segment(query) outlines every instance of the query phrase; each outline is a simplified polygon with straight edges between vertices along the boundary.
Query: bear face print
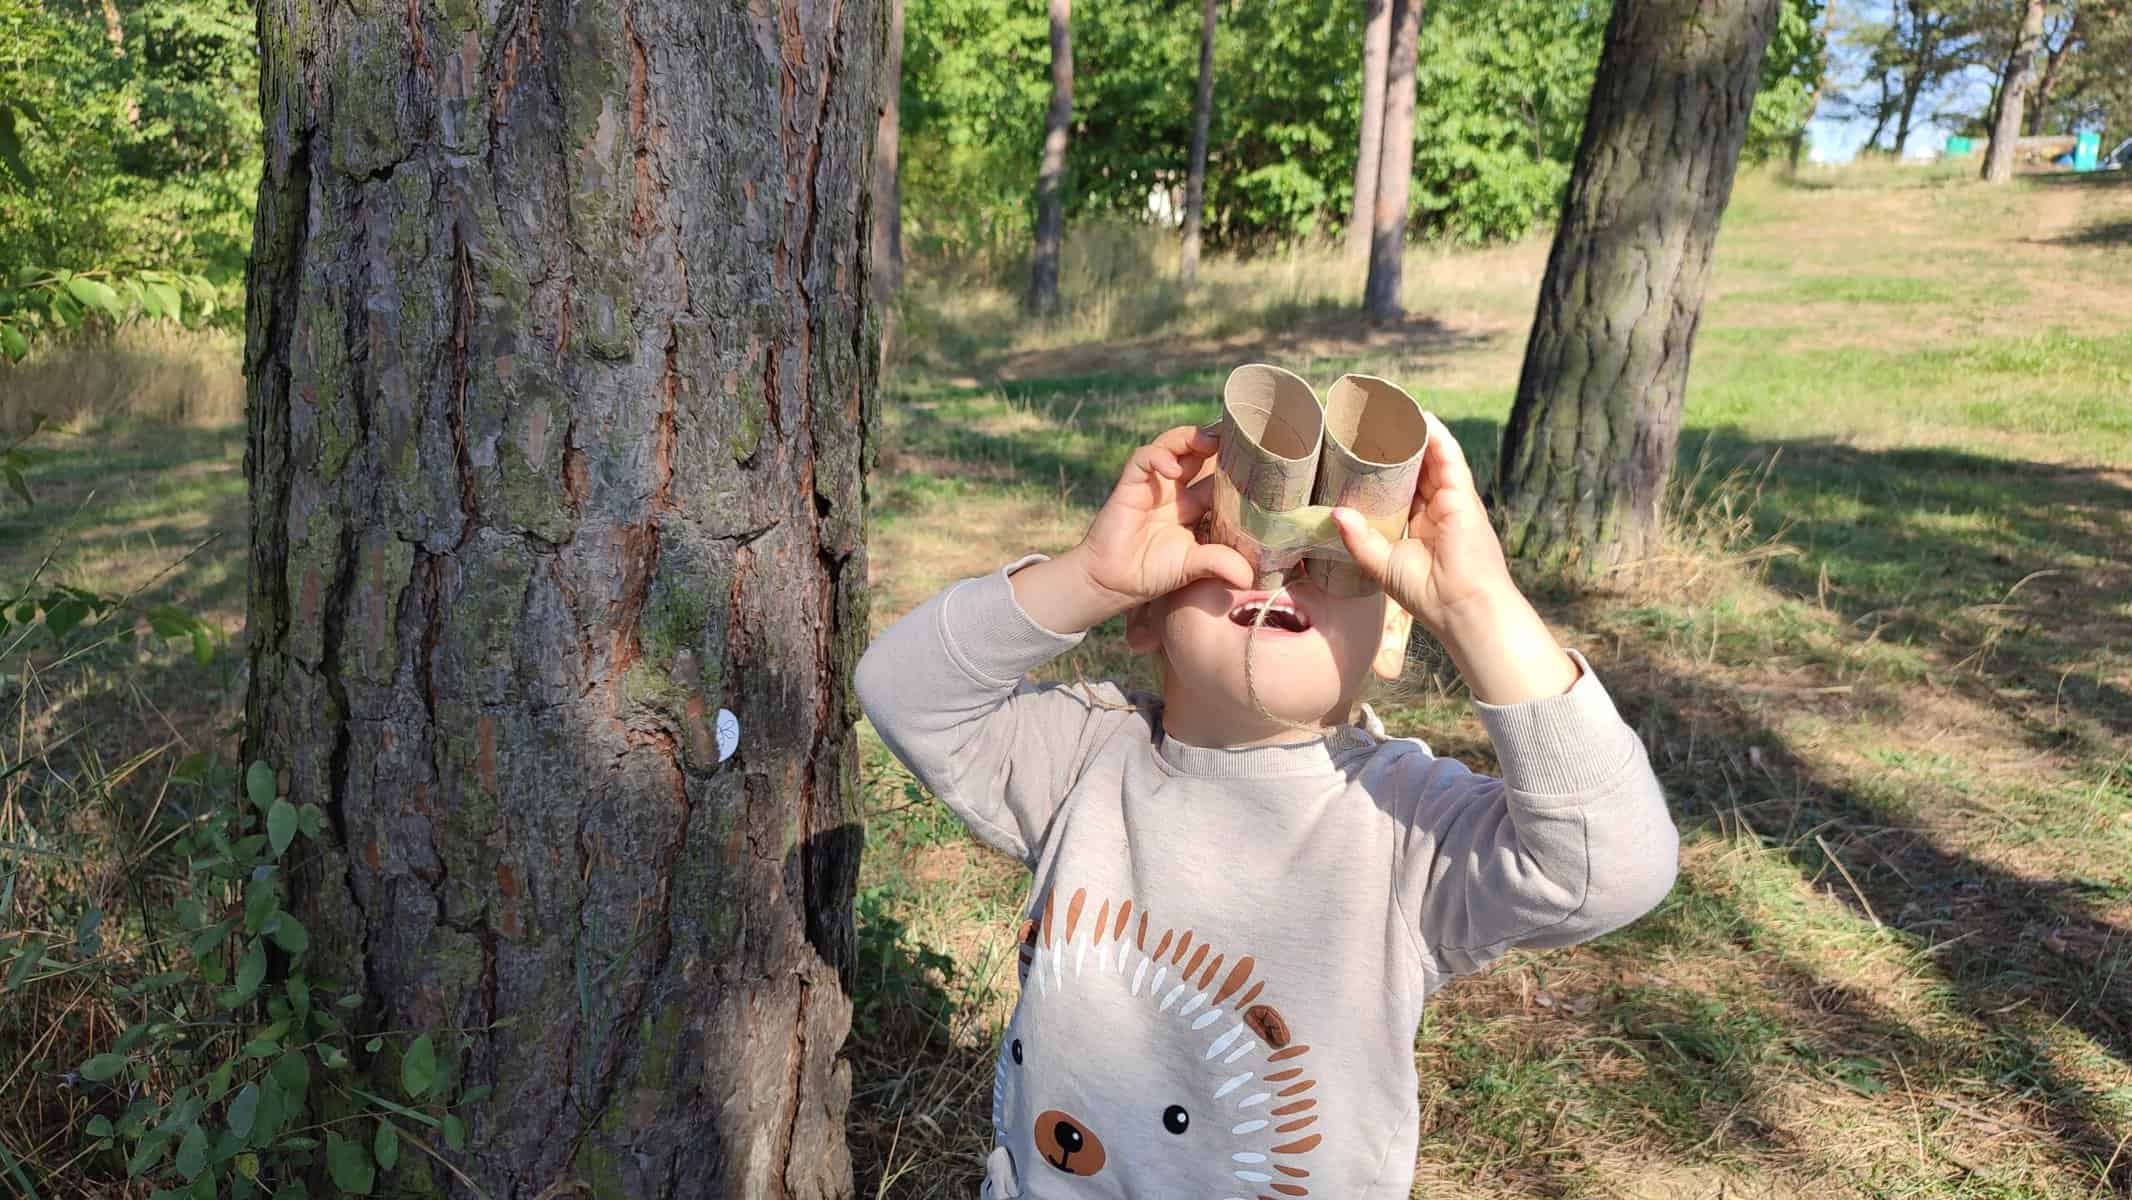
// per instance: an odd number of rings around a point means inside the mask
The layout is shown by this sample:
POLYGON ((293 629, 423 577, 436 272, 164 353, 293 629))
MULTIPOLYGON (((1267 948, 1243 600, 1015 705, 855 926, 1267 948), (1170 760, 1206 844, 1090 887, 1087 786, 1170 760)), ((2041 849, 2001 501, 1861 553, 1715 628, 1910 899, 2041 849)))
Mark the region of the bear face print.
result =
POLYGON ((1310 1195, 1312 1156, 1322 1142, 1317 1084, 1306 1045, 1273 1002, 1255 958, 1223 952, 1187 931, 1162 926, 1128 900, 1114 903, 1077 890, 1060 906, 1048 897, 1040 915, 1024 924, 1021 948, 1022 999, 1006 1031, 996 1069, 993 1102, 996 1136, 1011 1156, 1020 1197, 1174 1197, 1178 1200, 1290 1200, 1310 1195))

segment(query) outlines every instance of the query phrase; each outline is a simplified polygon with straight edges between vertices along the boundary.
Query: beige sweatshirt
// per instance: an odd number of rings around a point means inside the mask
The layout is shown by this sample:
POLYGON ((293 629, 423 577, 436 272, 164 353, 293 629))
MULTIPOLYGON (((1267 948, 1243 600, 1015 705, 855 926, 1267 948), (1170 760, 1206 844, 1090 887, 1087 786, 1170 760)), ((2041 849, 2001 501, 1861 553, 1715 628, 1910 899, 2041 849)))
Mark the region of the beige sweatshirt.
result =
POLYGON ((986 1165, 983 1197, 1396 1200, 1409 1194, 1417 1146, 1418 1082, 1411 1049, 1426 996, 1451 977, 1477 970, 1513 946, 1568 946, 1622 926, 1659 903, 1675 879, 1677 835, 1642 747, 1582 657, 1580 680, 1564 695, 1506 707, 1474 703, 1503 764, 1503 779, 1475 774, 1413 739, 1381 740, 1353 726, 1301 744, 1230 750, 1190 746, 1164 736, 1158 711, 1132 711, 1117 687, 1032 686, 1024 675, 1079 642, 1039 627, 1017 604, 1006 576, 1031 560, 949 587, 882 633, 857 667, 858 696, 885 744, 986 843, 1021 860, 1034 874, 1020 937, 1021 995, 999 1051, 993 1098, 997 1145, 986 1165))

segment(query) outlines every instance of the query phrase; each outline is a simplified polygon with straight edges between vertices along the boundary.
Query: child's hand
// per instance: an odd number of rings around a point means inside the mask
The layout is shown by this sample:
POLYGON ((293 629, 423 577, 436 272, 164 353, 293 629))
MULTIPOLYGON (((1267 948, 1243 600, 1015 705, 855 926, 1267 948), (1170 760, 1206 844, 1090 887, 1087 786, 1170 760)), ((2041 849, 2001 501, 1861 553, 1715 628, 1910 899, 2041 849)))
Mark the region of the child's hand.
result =
POLYGON ((1135 451, 1081 543, 1057 559, 1027 567, 1011 577, 1018 603, 1040 624, 1059 633, 1075 633, 1192 582, 1212 577, 1239 589, 1250 588, 1253 577, 1247 561, 1232 547, 1199 543, 1193 529, 1211 503, 1211 480, 1191 483, 1218 446, 1218 438, 1191 425, 1171 429, 1135 451))
POLYGON ((1432 414, 1426 414, 1429 434, 1405 537, 1395 543, 1378 533, 1353 509, 1339 508, 1333 515, 1346 546, 1360 568, 1440 639, 1464 613, 1480 610, 1517 591, 1462 450, 1447 428, 1432 414))
POLYGON ((1493 704, 1512 704, 1563 693, 1578 679, 1578 669, 1515 585, 1459 444, 1437 417, 1428 414, 1429 438, 1405 536, 1394 544, 1373 530, 1354 509, 1338 509, 1333 517, 1356 564, 1420 621, 1449 653, 1477 699, 1493 704))

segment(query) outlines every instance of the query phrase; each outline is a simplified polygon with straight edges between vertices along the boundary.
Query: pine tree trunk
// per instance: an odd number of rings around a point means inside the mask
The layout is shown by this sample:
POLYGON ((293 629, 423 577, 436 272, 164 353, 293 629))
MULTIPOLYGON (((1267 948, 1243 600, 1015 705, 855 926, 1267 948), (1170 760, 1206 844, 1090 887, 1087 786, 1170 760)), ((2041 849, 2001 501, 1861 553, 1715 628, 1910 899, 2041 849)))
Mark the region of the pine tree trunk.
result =
POLYGON ((1987 182, 2003 184, 2012 181, 2016 146, 2024 118, 2024 102, 2034 74, 2033 65, 2042 34, 2044 15, 2044 0, 2026 0, 2024 15, 2017 42, 2009 58, 1999 93, 1996 113, 1981 176, 1987 182))
POLYGON ((1181 282, 1188 287, 1195 282, 1200 253, 1201 228, 1204 204, 1204 183, 1213 90, 1213 55, 1216 24, 1216 0, 1203 0, 1203 23, 1183 226, 1180 271, 1181 282))
POLYGON ((903 256, 900 222, 900 84, 903 49, 905 0, 887 0, 889 29, 881 89, 882 103, 876 131, 874 156, 872 255, 876 296, 884 301, 901 287, 903 256))
POLYGON ((1595 567, 1644 555, 1679 431, 1690 356, 1714 243, 1746 132, 1764 55, 1782 0, 1621 0, 1613 9, 1567 197, 1543 282, 1513 409, 1505 430, 1491 508, 1508 550, 1551 567, 1576 560, 1595 567))
MULTIPOLYGON (((852 889, 860 839, 849 671, 865 637, 862 478, 875 385, 863 206, 884 23, 872 0, 780 9, 676 0, 530 0, 522 6, 332 5, 266 0, 259 14, 265 157, 248 290, 250 557, 246 755, 275 763, 292 798, 325 808, 329 834, 295 879, 319 977, 342 979, 367 999, 351 1018, 370 1028, 433 1030, 450 1089, 492 1086, 449 1173, 424 1154, 403 1154, 380 1195, 846 1197, 852 1188, 844 1137, 852 889), (738 715, 738 751, 721 757, 719 710, 738 715)), ((356 1065, 379 1094, 398 1095, 390 1053, 356 1065)))
POLYGON ((1405 227, 1413 149, 1418 37, 1424 0, 1389 0, 1391 32, 1369 263, 1364 302, 1365 313, 1372 322, 1392 322, 1404 315, 1400 296, 1405 227))
POLYGON ((1374 223, 1379 159, 1381 152, 1386 83, 1390 53, 1392 8, 1391 0, 1364 0, 1365 19, 1362 53, 1362 86, 1357 163, 1354 182, 1353 201, 1346 242, 1346 258, 1357 263, 1366 259, 1370 251, 1374 223))
POLYGON ((1026 304, 1029 310, 1040 315, 1055 313, 1059 307, 1058 284, 1060 250, 1063 233, 1063 189, 1072 105, 1073 69, 1070 30, 1070 0, 1049 0, 1052 93, 1046 116, 1046 130, 1037 188, 1038 208, 1030 286, 1026 304))

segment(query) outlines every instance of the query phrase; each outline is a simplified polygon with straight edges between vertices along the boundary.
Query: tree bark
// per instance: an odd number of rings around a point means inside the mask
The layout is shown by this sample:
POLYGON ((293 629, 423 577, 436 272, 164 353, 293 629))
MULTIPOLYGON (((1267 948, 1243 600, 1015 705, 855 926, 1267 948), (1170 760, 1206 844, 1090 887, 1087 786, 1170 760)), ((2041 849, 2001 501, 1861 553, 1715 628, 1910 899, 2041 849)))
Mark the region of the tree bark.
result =
POLYGON ((1030 286, 1026 304, 1029 310, 1040 315, 1055 313, 1059 307, 1058 284, 1060 250, 1063 232, 1063 188, 1072 106, 1073 71, 1070 28, 1070 0, 1049 0, 1052 93, 1046 116, 1046 129, 1037 187, 1038 208, 1030 286))
MULTIPOLYGON (((860 840, 849 671, 865 638, 862 489, 875 387, 864 198, 884 24, 874 0, 769 8, 669 0, 529 0, 521 6, 333 5, 267 0, 259 11, 265 156, 248 285, 250 564, 245 756, 274 763, 290 798, 323 806, 329 831, 294 881, 319 977, 343 980, 366 999, 351 1019, 369 1028, 432 1030, 450 1091, 486 1084, 464 1152, 402 1156, 382 1195, 848 1197, 852 1186, 843 1136, 853 873, 860 840), (738 751, 721 756, 718 711, 738 715, 738 751)), ((366 1089, 398 1095, 391 1051, 355 1065, 366 1089)))
POLYGON ((1543 282, 1493 490, 1493 514, 1511 553, 1549 567, 1580 561, 1589 568, 1644 556, 1652 540, 1660 497, 1677 441, 1691 351, 1713 247, 1749 122, 1761 66, 1782 0, 1621 0, 1613 9, 1562 216, 1543 282))
POLYGON ((905 0, 887 0, 889 29, 885 62, 882 72, 881 110, 876 129, 874 154, 872 254, 876 297, 884 301, 901 287, 903 253, 900 224, 900 81, 903 50, 905 0))
POLYGON ((1362 52, 1362 86, 1357 163, 1354 182, 1353 201, 1346 243, 1346 258, 1359 263, 1369 256, 1374 227, 1375 205, 1392 27, 1392 0, 1364 0, 1365 19, 1362 52))
POLYGON ((1213 56, 1217 14, 1215 0, 1203 0, 1202 33, 1184 216, 1179 278, 1187 287, 1195 282, 1199 259, 1204 200, 1204 183, 1213 90, 1213 56))
POLYGON ((1368 270, 1364 301, 1365 313, 1372 322, 1391 322, 1402 318, 1403 308, 1400 296, 1404 237, 1413 150, 1418 34, 1425 0, 1389 0, 1392 33, 1387 67, 1384 111, 1368 270))
POLYGON ((2017 41, 2008 59, 1998 98, 1997 108, 1981 174, 1986 182, 2001 184, 2011 182, 2014 172, 2015 151, 2024 119, 2024 103, 2034 75, 2034 61, 2043 32, 2044 0, 2027 0, 2017 41))

